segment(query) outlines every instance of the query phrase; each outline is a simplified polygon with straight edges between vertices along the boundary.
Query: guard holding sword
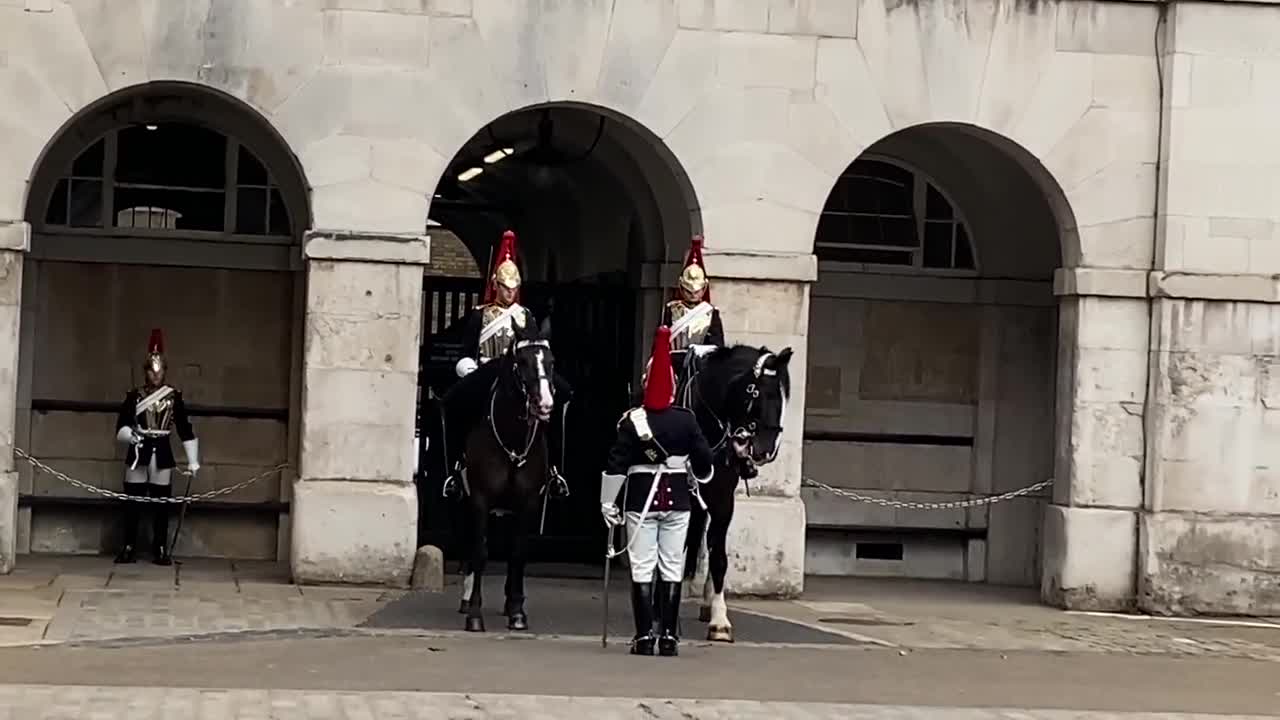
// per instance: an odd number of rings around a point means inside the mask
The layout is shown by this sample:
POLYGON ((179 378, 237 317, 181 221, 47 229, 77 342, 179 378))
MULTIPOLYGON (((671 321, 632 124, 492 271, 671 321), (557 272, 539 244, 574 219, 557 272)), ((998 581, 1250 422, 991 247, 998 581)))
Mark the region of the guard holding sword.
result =
MULTIPOLYGON (((162 330, 152 329, 144 368, 143 387, 129 390, 120 409, 116 425, 116 439, 127 446, 124 491, 129 496, 172 497, 171 476, 176 464, 169 436, 176 430, 182 442, 190 472, 194 474, 199 469, 198 444, 180 391, 165 383, 166 366, 162 330)), ((172 562, 168 536, 168 503, 145 503, 151 506, 153 563, 169 566, 172 562)), ((125 501, 124 544, 116 558, 117 563, 135 563, 141 502, 125 501)))
POLYGON ((661 656, 678 655, 678 620, 686 538, 692 502, 700 502, 698 487, 712 479, 714 456, 691 411, 674 406, 675 378, 671 363, 670 329, 662 325, 657 331, 645 383, 643 406, 628 411, 618 423, 617 438, 610 451, 602 477, 601 496, 602 513, 610 534, 609 553, 613 556, 612 534, 615 527, 626 522, 631 576, 631 598, 635 624, 631 654, 653 656, 655 643, 661 656), (659 636, 654 637, 654 579, 655 569, 659 636))

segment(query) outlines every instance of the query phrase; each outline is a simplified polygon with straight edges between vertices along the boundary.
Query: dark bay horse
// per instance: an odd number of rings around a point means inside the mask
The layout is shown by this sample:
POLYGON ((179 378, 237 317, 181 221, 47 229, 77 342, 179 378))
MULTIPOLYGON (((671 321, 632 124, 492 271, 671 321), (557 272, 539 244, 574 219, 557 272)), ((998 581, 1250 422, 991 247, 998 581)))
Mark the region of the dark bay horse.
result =
POLYGON ((482 579, 488 557, 488 532, 490 515, 510 515, 511 538, 506 580, 504 613, 510 630, 528 630, 528 619, 524 607, 524 578, 529 538, 535 526, 542 490, 548 478, 547 431, 554 403, 554 360, 549 343, 537 327, 519 328, 507 354, 476 369, 476 397, 459 399, 482 406, 481 421, 471 428, 465 440, 464 494, 460 502, 466 546, 461 607, 467 631, 483 632, 482 579))
POLYGON ((700 490, 706 510, 695 503, 691 516, 686 547, 685 579, 692 580, 696 573, 703 533, 705 528, 709 567, 699 619, 708 623, 708 641, 734 642, 725 601, 725 580, 728 564, 726 541, 735 506, 735 493, 742 477, 739 469, 772 463, 780 451, 787 403, 790 395, 789 362, 793 354, 789 347, 775 354, 764 347, 737 345, 715 349, 699 358, 690 353, 685 380, 677 398, 680 404, 693 411, 716 456, 713 479, 700 490))

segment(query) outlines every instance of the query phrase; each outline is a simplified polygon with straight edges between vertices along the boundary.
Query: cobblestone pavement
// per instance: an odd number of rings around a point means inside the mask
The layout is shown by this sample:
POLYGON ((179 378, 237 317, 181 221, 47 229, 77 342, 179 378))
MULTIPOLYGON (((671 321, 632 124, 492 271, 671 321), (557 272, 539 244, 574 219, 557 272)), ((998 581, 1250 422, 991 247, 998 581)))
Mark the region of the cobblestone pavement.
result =
POLYGON ((1162 713, 1129 713, 1020 709, 945 708, 928 706, 867 705, 719 700, 675 700, 515 695, 391 692, 347 692, 22 685, 0 686, 0 720, 67 720, 89 718, 96 720, 319 720, 472 720, 503 719, 537 720, 564 718, 671 720, 715 719, 734 720, 913 720, 1101 720, 1114 719, 1137 720, 1263 720, 1263 716, 1162 713))

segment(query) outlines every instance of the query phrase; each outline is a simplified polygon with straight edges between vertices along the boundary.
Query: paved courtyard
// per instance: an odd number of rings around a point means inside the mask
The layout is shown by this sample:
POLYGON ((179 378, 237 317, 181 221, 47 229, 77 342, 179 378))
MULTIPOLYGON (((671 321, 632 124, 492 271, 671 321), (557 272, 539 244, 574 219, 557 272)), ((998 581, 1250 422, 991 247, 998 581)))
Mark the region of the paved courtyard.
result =
POLYGON ((19 720, 35 717, 51 720, 90 718, 97 720, 365 720, 376 718, 391 720, 483 720, 502 718, 525 720, 588 718, 595 720, 911 720, 1158 720, 1246 720, 1265 716, 1147 713, 1086 712, 1082 711, 778 702, 680 700, 522 695, 390 692, 329 692, 278 690, 204 690, 165 688, 117 688, 82 686, 0 686, 0 720, 19 720))

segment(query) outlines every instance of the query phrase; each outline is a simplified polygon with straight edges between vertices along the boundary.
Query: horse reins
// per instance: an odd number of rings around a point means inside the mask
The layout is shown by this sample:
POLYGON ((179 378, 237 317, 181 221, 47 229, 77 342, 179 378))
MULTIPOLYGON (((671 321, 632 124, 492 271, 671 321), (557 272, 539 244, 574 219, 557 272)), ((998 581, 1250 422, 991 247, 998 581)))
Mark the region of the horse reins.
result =
MULTIPOLYGON (((742 441, 753 441, 758 431, 758 422, 751 417, 760 394, 759 388, 756 382, 750 382, 745 389, 743 401, 745 425, 740 425, 730 432, 728 424, 721 420, 715 412, 705 401, 696 381, 701 373, 700 369, 691 376, 684 393, 686 402, 691 398, 691 394, 696 392, 701 405, 721 429, 721 438, 712 448, 712 453, 717 453, 723 448, 730 437, 742 441)), ((765 375, 772 376, 776 375, 776 370, 764 366, 773 353, 765 352, 757 359, 752 372, 755 381, 765 375)))
MULTIPOLYGON (((494 438, 500 449, 505 453, 517 469, 524 465, 537 437, 537 428, 541 421, 536 418, 526 425, 526 445, 523 451, 518 453, 506 446, 496 425, 495 418, 495 404, 501 378, 495 379, 491 389, 490 397, 489 424, 494 438)), ((530 346, 549 348, 549 344, 544 340, 527 340, 517 342, 513 347, 515 353, 530 346)), ((524 417, 528 417, 531 404, 529 400, 529 392, 522 379, 520 385, 525 402, 524 417)))

